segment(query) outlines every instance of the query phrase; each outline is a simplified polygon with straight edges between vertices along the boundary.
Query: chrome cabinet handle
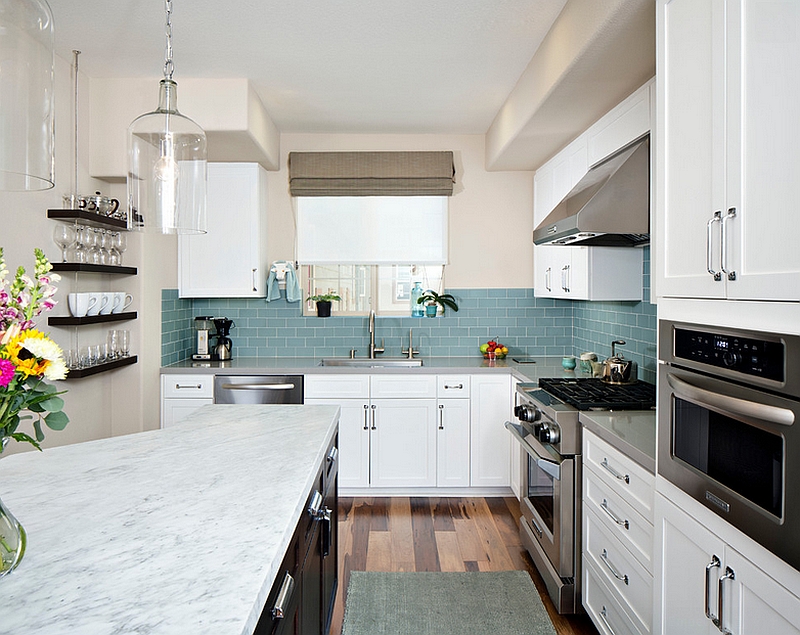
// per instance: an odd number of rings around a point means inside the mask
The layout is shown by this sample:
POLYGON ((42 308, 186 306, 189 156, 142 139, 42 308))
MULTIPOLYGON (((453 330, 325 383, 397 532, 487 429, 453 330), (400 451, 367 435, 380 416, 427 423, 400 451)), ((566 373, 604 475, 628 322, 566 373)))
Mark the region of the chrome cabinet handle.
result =
POLYGON ((175 388, 176 390, 187 389, 198 390, 202 388, 202 384, 190 385, 179 384, 175 384, 175 388))
POLYGON ((321 494, 318 490, 315 490, 308 508, 307 511, 310 516, 315 519, 315 520, 319 518, 320 510, 322 508, 323 498, 321 494))
POLYGON ((445 405, 441 404, 438 406, 439 410, 439 428, 440 430, 444 430, 443 421, 443 414, 444 406, 445 405))
POLYGON ((371 429, 374 430, 376 429, 375 418, 376 420, 376 405, 372 405, 371 408, 371 420, 372 422, 371 429))
POLYGON ((712 275, 715 281, 721 281, 721 273, 713 269, 712 240, 712 225, 718 222, 722 225, 722 218, 721 211, 716 211, 711 219, 707 223, 707 272, 712 275))
POLYGON ((607 610, 604 604, 600 612, 600 616, 606 628, 612 635, 616 635, 615 632, 609 623, 607 617, 607 610))
POLYGON ((736 217, 736 207, 732 207, 728 209, 726 216, 721 220, 720 243, 721 262, 720 266, 721 272, 726 274, 729 281, 736 281, 736 275, 735 271, 729 271, 728 268, 727 257, 728 249, 727 249, 729 240, 726 237, 726 229, 728 221, 736 217))
POLYGON ((724 627, 723 622, 724 597, 723 592, 724 582, 726 579, 735 580, 735 573, 731 568, 726 566, 725 574, 719 578, 718 587, 718 621, 717 626, 720 632, 724 635, 732 635, 731 631, 724 627))
POLYGON ((449 385, 445 384, 443 389, 453 389, 462 390, 464 385, 460 383, 456 385, 449 385))
POLYGON ((606 549, 603 550, 600 557, 603 562, 612 574, 616 578, 621 581, 626 585, 630 584, 629 583, 629 578, 626 574, 624 575, 620 574, 612 564, 608 558, 608 554, 606 549))
POLYGON ((293 594, 295 583, 293 578, 288 571, 286 573, 274 605, 271 611, 273 619, 283 619, 286 615, 286 608, 290 602, 293 594))
POLYGON ((364 430, 368 430, 369 428, 369 406, 368 404, 364 404, 363 409, 364 407, 364 430))
POLYGON ((255 268, 253 269, 252 270, 252 291, 255 292, 257 291, 257 269, 255 268))
POLYGON ((553 268, 549 267, 546 269, 545 278, 545 284, 546 288, 548 291, 552 291, 551 284, 551 277, 552 269, 553 268))
POLYGON ((326 557, 330 555, 332 540, 331 521, 332 523, 332 510, 325 506, 319 513, 319 517, 323 524, 322 527, 322 558, 326 557))
POLYGON ((714 624, 718 626, 719 622, 717 617, 711 613, 710 598, 711 576, 711 570, 721 567, 721 563, 719 559, 716 555, 712 555, 711 561, 706 565, 705 594, 705 614, 707 618, 711 620, 714 624))
POLYGON ((618 525, 624 527, 624 529, 629 530, 629 520, 622 520, 618 517, 609 509, 607 500, 604 498, 600 506, 607 515, 618 525))
POLYGON ((630 483, 630 478, 628 474, 623 475, 609 465, 608 461, 605 456, 600 464, 600 465, 616 478, 628 484, 630 483))
POLYGON ((570 265, 565 265, 561 270, 561 278, 562 280, 561 285, 564 292, 569 293, 570 289, 569 288, 569 275, 570 265))
POLYGON ((334 464, 335 464, 338 458, 338 452, 339 454, 338 448, 335 446, 330 449, 330 450, 326 458, 329 463, 334 464))

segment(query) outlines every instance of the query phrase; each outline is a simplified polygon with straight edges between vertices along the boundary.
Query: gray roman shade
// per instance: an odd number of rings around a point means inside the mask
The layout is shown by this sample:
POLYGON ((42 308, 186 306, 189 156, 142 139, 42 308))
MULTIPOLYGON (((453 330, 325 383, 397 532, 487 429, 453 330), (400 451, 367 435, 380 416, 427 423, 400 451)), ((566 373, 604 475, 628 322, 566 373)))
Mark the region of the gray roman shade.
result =
POLYGON ((290 152, 288 165, 290 194, 295 197, 334 196, 452 196, 455 170, 452 151, 414 152, 290 152))

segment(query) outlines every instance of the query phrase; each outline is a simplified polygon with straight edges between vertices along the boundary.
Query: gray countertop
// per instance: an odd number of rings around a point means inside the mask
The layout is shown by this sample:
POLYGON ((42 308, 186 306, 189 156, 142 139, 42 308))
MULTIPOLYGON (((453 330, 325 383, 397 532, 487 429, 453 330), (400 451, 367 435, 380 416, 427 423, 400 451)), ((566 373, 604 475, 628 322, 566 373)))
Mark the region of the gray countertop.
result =
POLYGON ((600 437, 651 472, 655 474, 656 428, 656 414, 654 409, 646 411, 619 411, 615 412, 599 411, 581 411, 579 418, 584 427, 600 437))
POLYGON ((337 428, 338 408, 333 406, 208 405, 174 427, 5 457, 0 462, 3 501, 25 527, 28 537, 27 551, 17 570, 1 580, 5 608, 0 625, 0 634, 33 635, 144 633, 151 635, 239 635, 252 633, 314 481, 316 471, 337 428))

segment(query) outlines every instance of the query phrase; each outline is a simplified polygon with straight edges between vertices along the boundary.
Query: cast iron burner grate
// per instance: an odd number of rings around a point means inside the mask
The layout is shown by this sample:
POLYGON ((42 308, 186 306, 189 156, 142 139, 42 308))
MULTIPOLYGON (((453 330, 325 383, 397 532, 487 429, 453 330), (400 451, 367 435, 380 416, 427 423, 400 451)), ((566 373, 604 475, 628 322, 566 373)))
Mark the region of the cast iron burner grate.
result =
POLYGON ((644 410, 654 408, 656 399, 655 386, 644 382, 626 385, 619 385, 609 384, 597 378, 577 378, 573 379, 557 378, 543 378, 538 381, 540 387, 562 401, 580 410, 598 409, 613 410, 644 410))

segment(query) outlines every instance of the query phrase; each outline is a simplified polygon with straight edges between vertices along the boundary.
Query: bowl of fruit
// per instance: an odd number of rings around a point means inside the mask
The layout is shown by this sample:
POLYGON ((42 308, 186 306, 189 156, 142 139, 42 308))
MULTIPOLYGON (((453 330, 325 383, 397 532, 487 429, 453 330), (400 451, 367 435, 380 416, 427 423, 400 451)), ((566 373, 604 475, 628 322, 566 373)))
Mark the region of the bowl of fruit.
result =
POLYGON ((501 359, 505 358, 508 352, 508 348, 505 346, 494 340, 490 340, 480 346, 480 351, 485 359, 501 359))

